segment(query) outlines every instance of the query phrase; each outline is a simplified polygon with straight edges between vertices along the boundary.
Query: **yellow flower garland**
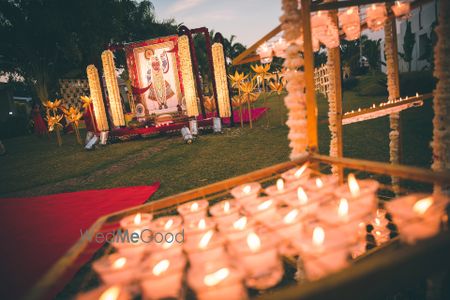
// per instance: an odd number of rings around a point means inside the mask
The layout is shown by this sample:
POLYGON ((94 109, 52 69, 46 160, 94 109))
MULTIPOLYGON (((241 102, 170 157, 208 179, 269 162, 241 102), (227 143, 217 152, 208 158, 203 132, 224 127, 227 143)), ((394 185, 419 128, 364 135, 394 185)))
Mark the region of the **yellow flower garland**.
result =
POLYGON ((214 74, 216 83, 219 111, 220 117, 230 117, 231 115, 230 101, 228 88, 227 81, 227 77, 225 65, 225 61, 223 49, 223 45, 220 43, 214 43, 212 46, 212 54, 214 70, 214 74))
POLYGON ((92 99, 93 105, 94 114, 97 126, 100 131, 105 131, 109 130, 103 99, 101 90, 100 85, 99 77, 97 68, 93 65, 89 65, 86 70, 89 84, 90 94, 90 98, 92 99))
POLYGON ((101 56, 103 65, 104 73, 108 94, 112 116, 113 125, 117 127, 125 125, 125 121, 123 111, 120 95, 118 83, 116 75, 115 66, 113 57, 113 53, 109 50, 104 50, 101 56))
POLYGON ((182 80, 184 89, 184 94, 186 105, 187 115, 190 117, 195 117, 199 115, 197 100, 196 90, 193 71, 190 51, 189 44, 189 40, 187 36, 184 35, 179 37, 178 42, 178 53, 179 57, 182 76, 182 80))

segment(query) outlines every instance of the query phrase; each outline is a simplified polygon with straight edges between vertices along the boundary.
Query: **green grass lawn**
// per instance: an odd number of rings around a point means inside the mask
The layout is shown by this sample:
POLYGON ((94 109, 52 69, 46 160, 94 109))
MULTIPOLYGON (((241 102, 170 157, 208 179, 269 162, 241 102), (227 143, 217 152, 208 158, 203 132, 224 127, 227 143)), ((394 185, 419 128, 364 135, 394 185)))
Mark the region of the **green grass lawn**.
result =
MULTIPOLYGON (((194 188, 288 160, 289 152, 287 136, 288 128, 281 124, 280 118, 286 119, 286 109, 277 96, 271 96, 268 100, 270 128, 264 126, 267 122, 266 116, 256 122, 253 129, 236 127, 231 129, 225 129, 222 135, 203 135, 191 145, 184 144, 180 136, 160 137, 114 144, 92 151, 86 151, 76 143, 73 135, 63 135, 63 147, 57 147, 54 137, 50 140, 33 136, 24 136, 3 141, 8 151, 7 155, 0 157, 0 196, 36 195, 61 192, 149 184, 154 181, 161 181, 161 187, 153 199, 159 198, 194 188)), ((381 161, 389 161, 389 122, 388 117, 344 126, 344 156, 381 161)), ((410 165, 429 167, 431 160, 431 152, 429 146, 432 128, 432 112, 431 105, 429 101, 424 107, 414 108, 402 113, 402 125, 403 161, 410 165)), ((325 98, 318 96, 319 120, 319 143, 320 153, 327 154, 329 149, 329 134, 327 120, 327 102, 325 98)), ((344 93, 344 111, 365 107, 384 100, 358 96, 355 92, 349 91, 344 93)), ((262 105, 262 101, 258 101, 256 105, 262 105)))

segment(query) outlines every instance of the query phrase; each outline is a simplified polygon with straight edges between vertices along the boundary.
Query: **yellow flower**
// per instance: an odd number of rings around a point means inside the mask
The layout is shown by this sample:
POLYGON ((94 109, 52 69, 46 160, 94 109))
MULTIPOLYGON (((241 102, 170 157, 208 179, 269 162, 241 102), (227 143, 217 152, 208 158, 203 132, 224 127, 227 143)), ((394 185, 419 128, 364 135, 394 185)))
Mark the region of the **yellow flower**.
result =
POLYGON ((47 116, 46 119, 48 123, 49 130, 50 132, 54 130, 56 125, 62 127, 62 124, 60 123, 61 119, 62 121, 63 115, 50 116, 47 112, 47 116))
POLYGON ((269 63, 270 64, 260 65, 255 65, 257 66, 251 65, 252 70, 256 73, 260 75, 264 78, 270 70, 271 64, 269 63))
POLYGON ((82 107, 86 109, 87 108, 89 107, 92 102, 92 99, 86 96, 80 96, 80 98, 82 101, 83 102, 82 107))
POLYGON ((249 81, 246 81, 241 83, 240 87, 241 91, 245 94, 251 94, 253 91, 255 87, 253 80, 249 81))
POLYGON ((209 97, 210 96, 204 96, 204 107, 205 107, 207 111, 211 112, 215 110, 215 103, 214 98, 213 96, 209 97))
POLYGON ((249 74, 245 75, 243 74, 245 73, 240 73, 236 71, 235 72, 234 76, 232 75, 228 75, 232 83, 232 87, 236 88, 240 88, 239 87, 242 81, 244 81, 247 77, 248 79, 249 74))
POLYGON ((69 123, 74 123, 75 126, 78 126, 79 122, 83 115, 78 109, 72 106, 68 109, 69 110, 65 109, 63 110, 69 123))
POLYGON ((275 94, 280 95, 283 89, 283 83, 281 82, 272 82, 272 80, 269 84, 269 86, 272 94, 273 93, 277 93, 275 94))
POLYGON ((48 102, 43 103, 44 106, 49 109, 56 109, 61 105, 62 101, 63 100, 57 100, 56 98, 56 100, 52 102, 49 100, 46 101, 48 102))

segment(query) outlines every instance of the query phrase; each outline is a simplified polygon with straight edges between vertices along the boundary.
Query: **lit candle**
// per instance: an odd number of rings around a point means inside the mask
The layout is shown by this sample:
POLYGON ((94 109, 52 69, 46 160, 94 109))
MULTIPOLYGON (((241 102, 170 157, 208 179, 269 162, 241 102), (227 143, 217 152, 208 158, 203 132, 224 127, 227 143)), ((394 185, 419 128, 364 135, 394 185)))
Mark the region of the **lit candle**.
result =
POLYGON ((188 273, 187 280, 190 287, 194 290, 197 299, 202 300, 210 300, 208 299, 222 300, 237 299, 235 300, 248 299, 246 290, 243 285, 243 273, 238 269, 230 266, 227 261, 221 261, 209 263, 201 268, 191 268, 188 273))
POLYGON ((182 227, 182 221, 181 217, 177 216, 165 216, 155 219, 152 223, 152 229, 153 239, 150 244, 151 248, 151 252, 157 252, 162 251, 166 253, 170 253, 172 255, 182 255, 182 247, 184 240, 184 230, 182 227))
POLYGON ((249 183, 238 186, 232 189, 231 192, 232 196, 238 201, 241 206, 244 205, 247 200, 255 199, 259 194, 261 189, 261 184, 257 182, 251 182, 253 183, 249 183))
POLYGON ((105 256, 93 262, 93 267, 94 271, 98 274, 104 283, 108 285, 121 284, 128 284, 136 278, 136 272, 138 269, 140 258, 127 257, 123 257, 118 254, 113 254, 108 256, 105 256))
POLYGON ((124 218, 120 221, 120 225, 124 230, 128 230, 130 232, 138 230, 148 229, 153 218, 153 214, 143 213, 136 213, 138 214, 128 216, 124 218))
POLYGON ((297 249, 293 248, 291 244, 292 237, 297 237, 301 235, 302 231, 302 216, 300 212, 300 208, 285 207, 278 210, 276 217, 265 224, 272 230, 280 237, 282 241, 279 245, 280 252, 284 255, 290 256, 297 255, 298 253, 297 249))
POLYGON ((406 18, 409 17, 410 9, 410 3, 408 2, 395 1, 395 5, 391 6, 391 8, 395 16, 398 17, 406 18))
POLYGON ((258 235, 254 232, 250 232, 246 239, 238 241, 229 246, 233 248, 237 258, 244 269, 246 273, 246 285, 253 288, 260 289, 266 289, 275 285, 281 280, 284 272, 281 261, 278 255, 277 248, 277 241, 272 235, 258 235))
POLYGON ((312 171, 308 168, 309 164, 310 163, 306 162, 300 167, 291 169, 281 174, 281 176, 286 182, 286 186, 291 186, 295 188, 304 183, 309 179, 311 172, 312 171))
POLYGON ((352 203, 357 202, 369 209, 375 210, 377 203, 377 199, 376 195, 379 185, 379 183, 375 180, 367 179, 358 181, 353 174, 349 174, 348 179, 347 185, 342 185, 338 187, 335 191, 335 195, 339 198, 343 198, 347 199, 352 203))
POLYGON ((113 285, 108 287, 102 286, 84 293, 78 294, 75 299, 78 300, 130 300, 132 299, 126 289, 119 285, 113 285))
POLYGON ((184 230, 185 234, 186 242, 197 244, 206 232, 215 228, 216 224, 213 220, 209 218, 204 218, 206 219, 201 219, 197 222, 193 222, 188 224, 185 224, 184 230))
POLYGON ((221 258, 226 255, 224 247, 224 240, 218 233, 211 229, 204 234, 197 243, 189 242, 189 240, 185 243, 184 248, 188 255, 191 266, 198 266, 203 264, 209 261, 213 261, 221 258))
POLYGON ((213 217, 213 218, 218 225, 223 224, 230 224, 239 219, 239 209, 240 207, 237 201, 231 200, 225 200, 213 205, 210 209, 210 213, 213 217))
POLYGON ((122 239, 122 237, 118 235, 113 237, 111 244, 118 252, 121 256, 128 257, 140 257, 148 250, 150 245, 144 242, 147 240, 147 233, 151 233, 149 228, 148 231, 143 231, 143 229, 137 229, 134 231, 128 232, 128 239, 122 239))
POLYGON ((195 200, 197 201, 192 201, 178 206, 177 210, 183 219, 185 224, 186 223, 196 222, 201 219, 205 218, 207 214, 208 202, 209 201, 203 200, 195 200))
POLYGON ((323 176, 312 178, 306 182, 304 186, 306 191, 318 197, 319 195, 322 197, 333 193, 333 192, 336 188, 338 184, 338 180, 337 176, 331 175, 327 175, 323 176))
POLYGON ((414 243, 418 240, 428 238, 437 234, 439 231, 442 218, 445 214, 445 208, 448 204, 449 200, 447 196, 435 194, 436 195, 416 194, 412 194, 389 201, 386 205, 386 209, 392 214, 394 223, 397 225, 401 238, 408 243, 414 243))
POLYGON ((223 224, 219 225, 219 230, 225 237, 229 243, 232 243, 238 240, 245 239, 249 232, 253 230, 254 226, 254 221, 250 221, 246 216, 244 216, 234 222, 231 226, 228 224, 223 224))
POLYGON ((172 298, 176 299, 180 298, 180 293, 182 286, 183 275, 186 262, 186 260, 183 255, 175 258, 169 259, 165 258, 157 261, 151 257, 142 263, 143 269, 140 275, 140 284, 144 298, 147 299, 153 299, 172 298))
POLYGON ((315 215, 319 206, 320 202, 324 201, 328 201, 332 198, 331 195, 323 195, 319 193, 309 192, 308 193, 300 186, 296 191, 296 193, 290 194, 290 197, 286 197, 283 199, 285 204, 289 206, 299 208, 300 212, 302 216, 309 215, 315 215))
POLYGON ((275 214, 276 210, 276 203, 274 199, 266 197, 263 197, 258 199, 258 201, 255 201, 251 202, 244 206, 244 211, 250 216, 256 220, 261 222, 265 222, 269 219, 275 214))

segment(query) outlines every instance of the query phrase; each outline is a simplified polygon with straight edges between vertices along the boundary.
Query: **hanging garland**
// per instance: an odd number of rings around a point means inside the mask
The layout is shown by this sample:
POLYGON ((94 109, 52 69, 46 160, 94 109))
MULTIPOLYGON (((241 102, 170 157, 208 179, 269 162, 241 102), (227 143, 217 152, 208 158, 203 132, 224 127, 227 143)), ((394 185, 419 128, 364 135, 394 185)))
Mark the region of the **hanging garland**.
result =
POLYGON ((223 46, 221 43, 214 43, 212 46, 212 54, 214 70, 214 74, 216 83, 218 107, 220 117, 230 117, 231 115, 229 94, 228 91, 227 76, 225 66, 225 62, 223 46))
POLYGON ((113 54, 110 50, 104 50, 101 56, 103 65, 104 74, 108 93, 108 94, 113 124, 117 127, 125 125, 125 122, 122 105, 116 73, 114 61, 113 54))
MULTIPOLYGON (((450 43, 448 38, 450 33, 450 1, 439 1, 440 4, 438 25, 435 30, 438 38, 437 43, 434 49, 434 77, 439 78, 434 93, 434 97, 433 108, 434 112, 433 127, 433 140, 431 144, 433 151, 433 158, 432 169, 438 171, 448 171, 450 168, 450 95, 450 79, 449 75, 450 65, 450 59, 448 54, 450 51, 450 43)), ((450 195, 450 186, 435 186, 435 192, 443 192, 450 195)))
MULTIPOLYGON (((337 157, 338 155, 337 125, 336 110, 336 80, 335 67, 334 63, 336 60, 336 51, 327 51, 327 71, 329 83, 327 96, 329 107, 328 115, 329 125, 330 134, 331 134, 329 155, 332 157, 337 157)), ((333 164, 332 169, 333 174, 337 174, 339 168, 333 164)))
POLYGON ((189 45, 189 39, 187 35, 183 35, 179 37, 178 44, 178 53, 180 60, 180 64, 182 76, 182 80, 184 88, 184 93, 186 104, 187 115, 190 117, 195 117, 199 115, 198 109, 196 92, 194 76, 192 67, 192 63, 189 45))
POLYGON ((290 156, 291 160, 299 159, 307 154, 306 149, 308 145, 307 136, 306 108, 305 89, 304 72, 299 69, 303 64, 303 59, 300 55, 301 48, 299 42, 301 39, 301 18, 297 0, 282 0, 282 6, 284 13, 280 18, 284 39, 288 42, 288 46, 286 50, 286 58, 283 65, 286 68, 284 77, 287 80, 286 89, 288 93, 285 99, 285 103, 289 111, 287 124, 290 129, 288 136, 290 143, 289 145, 292 150, 290 156))
MULTIPOLYGON (((389 18, 386 22, 384 27, 385 35, 385 51, 387 70, 387 83, 389 96, 388 100, 393 101, 399 97, 399 88, 398 75, 395 69, 396 62, 394 58, 393 43, 393 37, 392 26, 394 25, 395 19, 389 18)), ((390 114, 390 128, 391 130, 389 134, 390 141, 389 145, 390 153, 390 162, 394 164, 399 164, 399 123, 400 115, 397 111, 397 113, 390 114)), ((398 194, 399 190, 399 179, 396 177, 392 177, 392 185, 395 193, 398 194)))
POLYGON ((97 126, 99 131, 107 131, 109 128, 106 115, 100 83, 99 76, 97 68, 93 65, 88 65, 86 69, 88 80, 90 92, 90 98, 92 99, 95 118, 95 122, 97 126))

